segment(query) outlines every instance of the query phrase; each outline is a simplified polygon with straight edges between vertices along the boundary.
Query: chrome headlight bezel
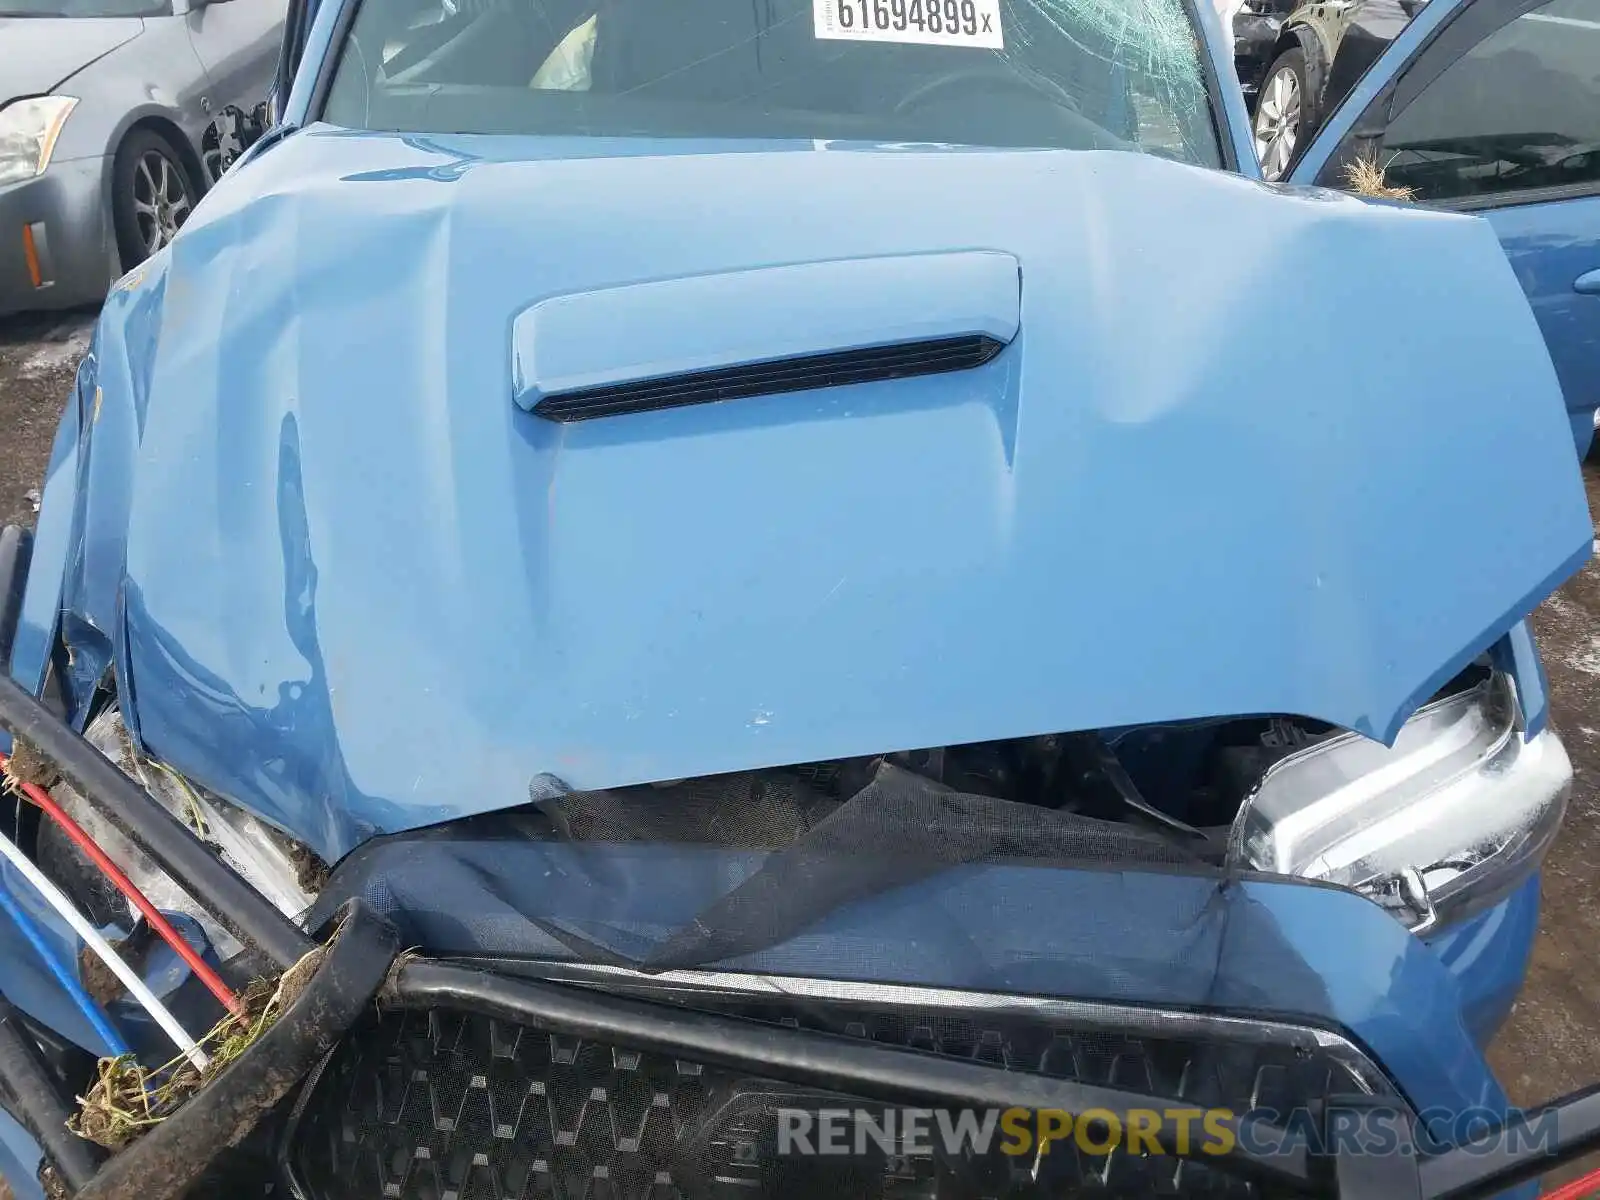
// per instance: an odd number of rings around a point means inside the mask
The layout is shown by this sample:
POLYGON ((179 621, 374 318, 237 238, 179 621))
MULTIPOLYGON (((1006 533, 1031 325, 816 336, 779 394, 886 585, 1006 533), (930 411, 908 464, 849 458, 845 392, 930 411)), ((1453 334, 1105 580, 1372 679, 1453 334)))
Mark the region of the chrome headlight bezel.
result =
POLYGON ((1478 683, 1425 705, 1403 726, 1392 747, 1355 733, 1341 734, 1290 755, 1272 766, 1241 806, 1230 831, 1228 861, 1233 867, 1332 883, 1366 894, 1391 909, 1418 934, 1457 922, 1497 902, 1533 875, 1560 826, 1571 789, 1572 765, 1557 733, 1547 728, 1529 737, 1523 728, 1514 686, 1508 676, 1495 672, 1478 683))

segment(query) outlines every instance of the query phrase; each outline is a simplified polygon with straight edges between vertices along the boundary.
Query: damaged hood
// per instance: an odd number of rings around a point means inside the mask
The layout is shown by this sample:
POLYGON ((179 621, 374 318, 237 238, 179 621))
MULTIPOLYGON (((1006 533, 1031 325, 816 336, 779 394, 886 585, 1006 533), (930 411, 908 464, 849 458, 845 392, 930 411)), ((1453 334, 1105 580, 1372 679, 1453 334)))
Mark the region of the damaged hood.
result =
MULTIPOLYGON (((1389 739, 1416 704, 1525 613, 1583 559, 1592 538, 1560 391, 1535 322, 1489 227, 1480 220, 1279 189, 1135 154, 409 137, 312 128, 225 177, 172 248, 112 297, 96 341, 102 389, 131 399, 140 427, 125 553, 121 662, 141 738, 158 756, 337 857, 367 836, 522 803, 540 772, 585 789, 908 748, 1215 715, 1293 712, 1389 739), (563 423, 529 412, 526 315, 542 303, 753 269, 972 252, 1016 263, 1020 291, 1006 348, 972 369, 563 423)), ((579 303, 544 328, 543 361, 603 383, 651 356, 666 361, 782 322, 744 317, 724 297, 677 308, 579 303)), ((848 284, 867 280, 914 326, 920 313, 893 272, 833 275, 842 323, 873 310, 848 284)), ((960 271, 917 284, 932 313, 961 307, 960 271)))

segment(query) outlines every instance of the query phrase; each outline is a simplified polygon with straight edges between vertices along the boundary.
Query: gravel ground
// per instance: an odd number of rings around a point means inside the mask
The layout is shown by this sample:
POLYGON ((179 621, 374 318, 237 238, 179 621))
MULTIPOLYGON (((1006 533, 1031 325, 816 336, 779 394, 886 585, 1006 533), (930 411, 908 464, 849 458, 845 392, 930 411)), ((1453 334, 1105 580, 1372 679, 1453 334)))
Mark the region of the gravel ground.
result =
MULTIPOLYGON (((1600 922, 1596 885, 1600 877, 1600 647, 1600 563, 1593 559, 1535 613, 1534 622, 1551 689, 1553 718, 1563 734, 1576 771, 1576 783, 1563 830, 1546 863, 1542 885, 1543 918, 1524 991, 1489 1055, 1496 1072, 1518 1104, 1531 1104, 1600 1080, 1600 922)), ((1600 470, 1588 465, 1584 472, 1591 510, 1600 525, 1600 470)), ((1600 1165, 1600 1155, 1554 1178, 1564 1179, 1600 1165)))
MULTIPOLYGON (((1553 694, 1553 709, 1575 763, 1579 777, 1564 830, 1544 873, 1544 916, 1526 989, 1490 1055, 1498 1073, 1518 1103, 1529 1104, 1600 1079, 1600 972, 1594 948, 1600 944, 1600 907, 1596 903, 1596 879, 1600 877, 1600 611, 1600 566, 1592 563, 1537 611, 1535 620, 1553 694)), ((34 521, 29 491, 38 488, 54 432, 79 357, 87 346, 92 317, 84 313, 64 316, 0 319, 0 524, 34 521)), ((1600 469, 1585 469, 1592 510, 1600 517, 1600 469)))
POLYGON ((39 489, 55 430, 79 360, 88 346, 93 314, 76 313, 44 317, 0 318, 0 525, 33 523, 34 502, 27 493, 39 489))

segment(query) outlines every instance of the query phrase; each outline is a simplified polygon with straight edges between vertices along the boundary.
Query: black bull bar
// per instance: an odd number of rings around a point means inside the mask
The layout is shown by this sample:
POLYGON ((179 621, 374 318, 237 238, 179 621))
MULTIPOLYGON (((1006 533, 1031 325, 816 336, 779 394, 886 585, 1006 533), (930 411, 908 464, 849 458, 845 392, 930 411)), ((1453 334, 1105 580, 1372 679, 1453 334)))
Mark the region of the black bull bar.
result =
MULTIPOLYGON (((1013 1071, 1004 1068, 551 983, 503 977, 469 966, 400 954, 396 934, 387 921, 353 901, 321 932, 329 947, 310 983, 271 1028, 165 1121, 111 1157, 65 1128, 74 1105, 25 1023, 0 995, 0 1100, 34 1138, 65 1193, 88 1200, 176 1200, 309 1075, 372 1002, 412 1010, 446 1007, 645 1051, 652 1051, 887 1103, 1108 1114, 1127 1129, 1131 1115, 1169 1107, 1171 1098, 1013 1071)), ((1333 1130, 1378 1113, 1403 1126, 1413 1118, 1396 1100, 1359 1096, 1329 1099, 1322 1114, 1326 1132, 1313 1149, 1250 1113, 1230 1117, 1233 1148, 1221 1156, 1171 1129, 1155 1134, 1165 1154, 1205 1159, 1208 1165, 1285 1193, 1342 1199, 1454 1200, 1495 1195, 1600 1148, 1600 1084, 1515 1115, 1511 1123, 1449 1149, 1429 1152, 1420 1133, 1385 1155, 1343 1151, 1333 1130)), ((0 669, 0 726, 52 764, 88 803, 141 849, 223 926, 281 971, 300 961, 317 943, 223 862, 147 792, 0 669)), ((5 577, 26 573, 26 539, 0 538, 0 595, 0 664, 6 663, 17 616, 16 591, 5 577)))

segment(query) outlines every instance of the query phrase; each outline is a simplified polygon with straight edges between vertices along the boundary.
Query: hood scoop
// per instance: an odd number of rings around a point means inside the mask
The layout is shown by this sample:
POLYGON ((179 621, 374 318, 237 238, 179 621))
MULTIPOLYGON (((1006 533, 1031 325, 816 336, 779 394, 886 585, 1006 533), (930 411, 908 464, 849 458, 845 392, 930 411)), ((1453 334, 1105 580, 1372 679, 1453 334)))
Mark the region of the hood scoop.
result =
POLYGON ((1020 322, 1020 267, 1014 255, 991 251, 964 251, 802 263, 647 282, 551 297, 517 314, 512 327, 513 396, 519 407, 550 420, 572 421, 757 396, 970 369, 988 362, 1015 338, 1020 322))
POLYGON ((993 358, 1006 344, 993 337, 980 334, 909 342, 758 362, 628 383, 596 387, 547 396, 535 404, 532 411, 539 416, 566 422, 727 400, 962 370, 979 366, 993 358))

